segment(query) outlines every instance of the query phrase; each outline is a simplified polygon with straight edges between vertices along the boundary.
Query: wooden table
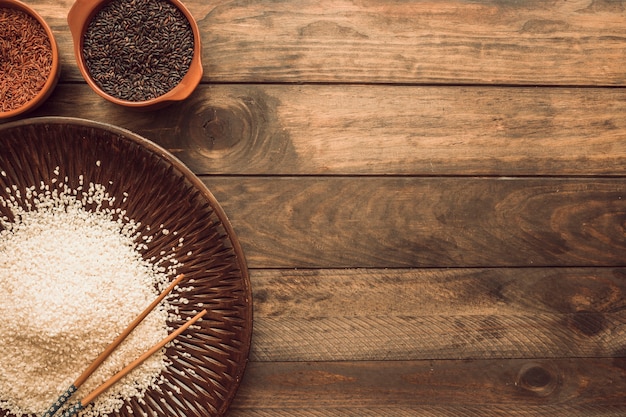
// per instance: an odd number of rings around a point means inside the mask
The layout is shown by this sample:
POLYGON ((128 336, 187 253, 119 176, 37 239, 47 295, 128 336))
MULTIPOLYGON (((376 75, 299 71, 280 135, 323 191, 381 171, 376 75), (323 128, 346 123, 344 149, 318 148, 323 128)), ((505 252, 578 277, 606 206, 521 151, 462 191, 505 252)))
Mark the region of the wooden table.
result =
POLYGON ((135 113, 105 102, 84 83, 75 64, 66 17, 72 0, 27 0, 53 27, 61 50, 62 78, 51 99, 31 116, 54 115, 81 117, 123 126, 167 148, 204 180, 228 214, 244 248, 251 273, 255 315, 250 364, 228 416, 316 417, 322 416, 626 416, 626 2, 613 0, 439 1, 345 0, 186 0, 202 31, 205 76, 190 99, 157 112, 135 113))

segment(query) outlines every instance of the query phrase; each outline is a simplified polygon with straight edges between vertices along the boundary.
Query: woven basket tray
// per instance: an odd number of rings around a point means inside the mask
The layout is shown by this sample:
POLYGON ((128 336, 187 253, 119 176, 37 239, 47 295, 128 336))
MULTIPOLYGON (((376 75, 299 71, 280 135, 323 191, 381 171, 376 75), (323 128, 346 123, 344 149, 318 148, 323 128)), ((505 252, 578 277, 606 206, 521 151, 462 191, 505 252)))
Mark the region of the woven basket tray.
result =
MULTIPOLYGON (((183 164, 163 149, 133 133, 112 126, 79 119, 50 117, 31 119, 0 125, 0 168, 7 176, 0 176, 0 195, 7 197, 5 189, 14 185, 22 189, 43 182, 50 185, 53 177, 68 178, 68 185, 75 189, 81 174, 86 182, 105 184, 119 206, 127 211, 128 217, 144 225, 159 225, 179 233, 158 234, 142 254, 146 260, 176 245, 180 237, 185 238, 175 257, 184 265, 177 270, 194 281, 193 290, 185 294, 190 304, 178 306, 182 317, 192 316, 196 303, 203 303, 210 317, 199 322, 200 329, 189 330, 191 337, 182 338, 166 351, 172 363, 163 373, 166 380, 163 392, 181 392, 173 396, 164 396, 156 391, 148 391, 142 401, 130 400, 118 414, 125 416, 221 416, 226 412, 240 383, 248 357, 252 327, 252 303, 249 277, 242 249, 225 214, 212 194, 183 164), (195 373, 177 372, 191 367, 195 373)), ((0 205, 0 215, 11 216, 7 209, 0 205)), ((0 416, 7 416, 8 412, 0 410, 0 416)))

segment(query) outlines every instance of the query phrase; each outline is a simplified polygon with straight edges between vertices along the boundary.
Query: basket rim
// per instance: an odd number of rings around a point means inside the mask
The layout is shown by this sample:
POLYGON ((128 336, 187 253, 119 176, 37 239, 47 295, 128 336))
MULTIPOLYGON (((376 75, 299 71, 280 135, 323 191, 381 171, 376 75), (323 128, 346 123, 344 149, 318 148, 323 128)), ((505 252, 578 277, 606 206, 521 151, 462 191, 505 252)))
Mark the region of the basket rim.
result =
POLYGON ((4 123, 0 123, 0 144, 2 140, 2 132, 16 128, 40 125, 67 125, 97 129, 118 135, 140 146, 162 158, 183 176, 205 198, 220 221, 232 246, 233 251, 237 259, 237 265, 241 273, 241 281, 246 300, 245 311, 248 326, 242 336, 243 342, 240 346, 243 359, 237 365, 232 388, 228 397, 224 398, 221 413, 225 413, 229 408, 238 390, 249 361, 249 357, 252 339, 253 319, 253 307, 250 277, 244 252, 232 225, 225 212, 213 194, 203 182, 180 160, 166 149, 146 138, 125 128, 102 122, 75 117, 49 116, 33 117, 4 123))

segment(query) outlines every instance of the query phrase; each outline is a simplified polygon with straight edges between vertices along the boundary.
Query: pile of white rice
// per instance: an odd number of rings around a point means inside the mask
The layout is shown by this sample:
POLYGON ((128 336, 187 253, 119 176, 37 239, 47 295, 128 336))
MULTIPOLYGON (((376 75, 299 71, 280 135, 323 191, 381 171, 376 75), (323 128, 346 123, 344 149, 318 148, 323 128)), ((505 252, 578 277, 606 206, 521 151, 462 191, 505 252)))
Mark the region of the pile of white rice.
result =
MULTIPOLYGON (((177 263, 172 253, 154 262, 145 261, 139 253, 144 247, 135 243, 140 225, 127 217, 125 212, 115 208, 115 200, 102 184, 84 183, 81 175, 77 189, 67 187, 68 179, 58 178, 58 168, 52 185, 38 184, 21 191, 16 187, 7 188, 8 199, 0 198, 0 204, 10 209, 16 219, 0 218, 0 282, 3 293, 0 306, 0 407, 19 416, 32 413, 40 415, 54 402, 133 319, 153 301, 176 273, 177 263), (161 266, 166 259, 169 267, 161 266)), ((171 306, 167 299, 132 332, 130 336, 83 385, 69 403, 77 401, 167 335, 171 306)), ((98 398, 93 405, 81 411, 78 415, 87 416, 105 415, 119 410, 125 399, 142 396, 148 388, 158 388, 161 372, 168 364, 164 348, 98 398)), ((140 236, 139 241, 148 242, 159 233, 169 233, 156 226, 151 236, 140 236)))

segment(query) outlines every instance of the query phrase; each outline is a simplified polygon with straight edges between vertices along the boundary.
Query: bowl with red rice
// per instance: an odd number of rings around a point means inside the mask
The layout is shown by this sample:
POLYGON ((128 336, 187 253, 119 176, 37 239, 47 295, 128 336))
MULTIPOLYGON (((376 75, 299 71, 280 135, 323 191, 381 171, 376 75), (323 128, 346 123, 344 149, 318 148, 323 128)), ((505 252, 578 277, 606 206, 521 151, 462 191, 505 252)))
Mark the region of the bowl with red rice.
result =
POLYGON ((60 73, 60 67, 58 47, 52 31, 48 24, 34 9, 18 0, 0 0, 0 25, 3 30, 3 35, 0 39, 0 119, 11 119, 35 109, 47 99, 57 84, 60 73))

